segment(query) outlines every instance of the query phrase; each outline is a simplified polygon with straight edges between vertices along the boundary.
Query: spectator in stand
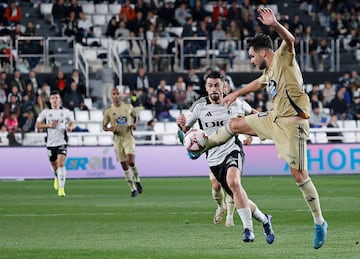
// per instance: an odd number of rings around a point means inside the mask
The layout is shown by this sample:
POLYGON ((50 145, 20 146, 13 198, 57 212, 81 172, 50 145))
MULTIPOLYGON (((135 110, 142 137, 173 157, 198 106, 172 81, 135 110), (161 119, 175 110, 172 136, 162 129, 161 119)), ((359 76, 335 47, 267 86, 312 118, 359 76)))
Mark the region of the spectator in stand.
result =
POLYGON ((337 12, 335 16, 336 18, 331 20, 330 23, 330 36, 331 36, 335 38, 342 37, 348 34, 349 33, 347 29, 348 27, 347 22, 346 20, 341 12, 337 12))
POLYGON ((298 32, 296 33, 302 34, 304 31, 304 26, 305 28, 303 21, 302 23, 301 18, 299 14, 295 14, 293 18, 293 20, 290 24, 290 26, 289 28, 292 33, 298 32))
POLYGON ((84 78, 82 76, 81 77, 78 69, 73 69, 71 73, 70 82, 76 82, 77 84, 78 91, 85 97, 87 96, 86 90, 86 86, 84 78))
POLYGON ((32 84, 32 87, 34 92, 36 96, 39 94, 41 86, 40 83, 39 79, 37 78, 37 74, 35 70, 31 70, 28 74, 27 78, 25 80, 25 85, 32 84))
POLYGON ((193 19, 197 24, 204 20, 209 14, 204 8, 203 3, 202 5, 202 0, 195 0, 195 5, 192 9, 191 7, 191 15, 193 19))
POLYGON ((165 29, 167 27, 178 26, 177 22, 175 18, 175 13, 174 2, 170 0, 165 0, 164 3, 164 5, 159 9, 158 14, 160 21, 165 29))
POLYGON ((323 103, 324 97, 321 90, 320 91, 320 87, 319 84, 315 83, 312 84, 312 88, 311 90, 308 94, 310 99, 311 99, 311 96, 316 95, 318 97, 318 101, 321 101, 319 102, 323 103))
POLYGON ((324 113, 323 109, 316 103, 312 103, 312 109, 310 113, 310 120, 309 118, 310 127, 315 128, 319 128, 323 127, 327 125, 329 121, 329 119, 328 115, 324 113))
POLYGON ((250 15, 248 12, 244 12, 243 15, 243 19, 240 23, 239 27, 242 28, 242 36, 241 40, 243 40, 247 37, 251 37, 255 35, 255 20, 252 20, 250 15))
POLYGON ((184 109, 189 109, 194 102, 198 99, 199 99, 200 95, 195 91, 194 90, 193 85, 189 84, 187 85, 186 96, 184 109))
POLYGON ((320 67, 319 66, 319 71, 333 71, 332 60, 331 61, 332 52, 331 48, 329 46, 326 38, 322 38, 320 41, 320 44, 317 49, 317 54, 319 59, 319 63, 320 67))
POLYGON ((168 99, 166 99, 166 97, 164 93, 160 92, 158 95, 158 99, 155 104, 155 116, 157 120, 157 121, 162 122, 166 120, 173 122, 177 121, 176 120, 176 118, 172 117, 170 114, 169 110, 171 109, 172 105, 171 101, 168 99))
POLYGON ((69 17, 71 12, 74 12, 75 14, 75 19, 79 19, 81 11, 82 13, 83 11, 82 7, 83 6, 79 5, 78 0, 71 0, 70 3, 70 4, 67 8, 67 17, 69 17))
POLYGON ((4 88, 7 93, 9 89, 9 82, 10 84, 9 80, 10 81, 6 72, 2 71, 0 73, 0 84, 4 84, 4 88))
POLYGON ((18 86, 17 85, 13 85, 11 88, 11 90, 8 95, 7 98, 7 100, 9 103, 13 95, 14 96, 15 96, 18 103, 20 103, 22 100, 22 92, 20 91, 18 86))
POLYGON ((307 70, 314 71, 318 71, 319 69, 319 62, 318 49, 318 41, 313 38, 309 38, 308 43, 308 52, 306 56, 305 66, 307 70))
POLYGON ((11 113, 15 113, 17 118, 18 117, 19 117, 21 113, 21 106, 19 101, 18 103, 16 96, 11 96, 10 101, 4 104, 4 116, 5 118, 9 118, 11 113))
POLYGON ((175 9, 175 17, 178 26, 183 26, 187 23, 187 19, 188 17, 192 17, 191 14, 190 10, 188 8, 186 3, 185 2, 181 2, 179 6, 175 9))
POLYGON ((135 9, 136 14, 137 12, 141 12, 143 15, 143 17, 146 17, 148 12, 152 10, 152 8, 148 5, 147 0, 145 3, 144 0, 136 0, 135 9))
POLYGON ((243 18, 245 16, 243 15, 248 15, 249 19, 253 21, 257 20, 256 19, 255 14, 255 9, 256 7, 252 4, 250 0, 243 0, 241 6, 240 6, 242 13, 243 18))
MULTIPOLYGON (((333 132, 328 132, 326 133, 328 138, 328 142, 331 143, 342 143, 342 140, 343 136, 341 132, 340 133, 340 129, 339 131, 333 132)), ((328 124, 327 125, 328 128, 340 128, 338 121, 338 117, 336 114, 332 114, 330 118, 330 120, 328 124)))
POLYGON ((87 39, 90 38, 95 38, 94 32, 93 29, 93 24, 89 15, 88 17, 84 12, 80 12, 78 22, 78 27, 81 39, 81 42, 85 45, 87 45, 87 39))
POLYGON ((153 86, 153 83, 150 77, 148 76, 144 67, 139 67, 139 68, 136 75, 134 76, 130 86, 130 90, 133 91, 137 89, 142 89, 143 92, 146 93, 148 88, 151 86, 153 86))
POLYGON ((1 115, 4 111, 4 106, 7 101, 7 96, 6 92, 7 88, 5 84, 1 83, 0 84, 0 113, 1 115))
POLYGON ((360 89, 360 76, 357 70, 353 70, 352 69, 351 74, 350 82, 354 83, 356 87, 356 90, 360 89))
POLYGON ((12 26, 21 23, 22 19, 22 8, 18 5, 17 5, 16 1, 11 1, 9 5, 5 10, 5 17, 8 24, 6 25, 12 26))
POLYGON ((239 23, 238 23, 235 21, 231 21, 229 27, 228 27, 226 32, 229 33, 232 38, 241 39, 242 37, 242 31, 239 27, 239 23))
POLYGON ((24 91, 26 84, 25 86, 25 81, 22 76, 22 74, 20 70, 15 70, 11 79, 10 80, 10 85, 12 86, 17 85, 20 92, 24 91))
POLYGON ((132 6, 130 0, 125 0, 125 3, 121 5, 121 8, 119 13, 119 17, 120 19, 125 16, 128 22, 129 21, 133 21, 135 19, 136 15, 135 10, 132 6))
POLYGON ((35 127, 36 119, 34 114, 33 111, 28 111, 24 118, 26 118, 21 127, 21 131, 24 133, 35 132, 35 127))
POLYGON ((33 105, 36 103, 37 95, 36 91, 35 91, 32 83, 30 82, 29 81, 26 85, 26 89, 24 90, 22 94, 24 98, 24 95, 27 95, 29 100, 32 106, 33 105))
POLYGON ((18 126, 19 126, 17 114, 15 112, 11 112, 9 116, 7 117, 5 117, 4 123, 6 127, 6 128, 9 133, 18 132, 18 126))
POLYGON ((143 105, 145 109, 153 111, 155 110, 155 104, 157 100, 157 95, 155 89, 153 87, 149 87, 147 93, 144 93, 144 96, 143 105))
POLYGON ((51 90, 55 90, 59 91, 61 99, 62 98, 63 98, 65 93, 68 89, 68 81, 65 77, 64 72, 61 70, 59 70, 56 75, 56 76, 52 81, 50 85, 51 85, 51 90))
POLYGON ((226 34, 221 23, 217 23, 215 26, 215 28, 212 32, 211 34, 212 36, 212 41, 213 41, 215 45, 214 47, 218 48, 218 47, 220 40, 224 40, 226 38, 226 34))
POLYGON ((66 6, 65 5, 64 0, 55 0, 57 1, 53 4, 51 13, 52 13, 53 20, 54 24, 53 25, 53 29, 57 34, 58 36, 62 36, 62 29, 63 23, 64 25, 66 21, 68 16, 68 11, 66 6))
POLYGON ((219 57, 222 57, 228 60, 229 64, 229 71, 233 71, 234 69, 234 63, 236 47, 236 43, 232 38, 230 33, 226 33, 225 36, 226 36, 225 40, 220 41, 218 47, 219 53, 219 57))
POLYGON ((323 107, 330 108, 331 101, 333 100, 336 94, 335 88, 330 81, 325 81, 324 84, 324 88, 320 91, 322 91, 323 99, 323 107))
POLYGON ((186 97, 187 97, 186 93, 186 89, 183 88, 181 84, 176 84, 175 87, 175 89, 173 89, 172 94, 174 96, 174 100, 175 104, 173 107, 174 110, 174 108, 179 109, 181 110, 185 108, 186 104, 186 97))
POLYGON ((50 101, 49 103, 50 97, 50 86, 45 82, 44 81, 41 85, 41 87, 38 94, 36 103, 34 106, 34 110, 35 114, 38 114, 43 110, 50 107, 50 101))
POLYGON ((25 122, 26 121, 28 116, 28 112, 33 111, 33 104, 29 97, 27 93, 24 93, 22 99, 23 97, 21 104, 21 110, 19 118, 18 116, 19 128, 22 128, 22 126, 25 122))
POLYGON ((191 85, 193 90, 197 93, 199 94, 197 95, 205 94, 202 90, 201 86, 200 77, 196 74, 196 70, 194 69, 190 69, 188 72, 187 77, 186 75, 185 82, 186 86, 187 86, 191 85))
POLYGON ((135 35, 137 35, 139 31, 140 28, 145 28, 146 24, 145 25, 145 20, 141 11, 137 11, 139 12, 136 12, 136 16, 134 20, 130 21, 127 22, 127 28, 131 31, 135 33, 135 35))
POLYGON ((112 16, 107 25, 105 35, 107 37, 111 37, 109 38, 115 39, 115 33, 116 31, 119 27, 116 17, 117 16, 112 16))
POLYGON ((239 22, 242 17, 242 13, 241 9, 238 5, 237 1, 236 0, 232 0, 229 8, 228 9, 228 18, 227 16, 228 23, 235 22, 235 24, 239 22))
POLYGON ((350 106, 350 112, 352 115, 353 120, 355 120, 360 121, 360 91, 358 91, 354 93, 352 104, 350 106))
POLYGON ((344 97, 346 90, 347 92, 345 85, 341 86, 333 100, 331 102, 330 106, 333 114, 336 114, 339 120, 353 119, 351 117, 351 115, 349 112, 349 105, 346 101, 344 97))
POLYGON ((71 38, 72 37, 74 38, 76 42, 81 44, 82 42, 82 36, 80 32, 79 33, 78 20, 76 17, 76 13, 73 11, 72 10, 69 14, 68 18, 65 25, 64 36, 71 38))
POLYGON ((158 86, 156 90, 156 93, 158 96, 159 92, 163 92, 166 95, 172 90, 170 85, 168 85, 165 79, 161 79, 158 86))
POLYGON ((213 6, 212 19, 213 24, 218 24, 219 22, 222 26, 226 26, 227 24, 227 19, 229 15, 228 9, 226 5, 223 0, 217 0, 217 1, 216 5, 213 6))
POLYGON ((114 71, 110 65, 107 61, 103 61, 103 64, 102 68, 97 71, 96 78, 101 80, 102 85, 101 96, 102 103, 101 104, 101 109, 106 108, 107 108, 110 103, 111 105, 112 96, 111 98, 112 90, 115 85, 115 75, 114 71))
POLYGON ((70 90, 66 92, 65 92, 63 100, 63 106, 67 108, 72 111, 79 110, 88 110, 88 107, 84 104, 84 100, 83 96, 78 89, 78 86, 76 82, 74 81, 73 80, 70 84, 70 90))

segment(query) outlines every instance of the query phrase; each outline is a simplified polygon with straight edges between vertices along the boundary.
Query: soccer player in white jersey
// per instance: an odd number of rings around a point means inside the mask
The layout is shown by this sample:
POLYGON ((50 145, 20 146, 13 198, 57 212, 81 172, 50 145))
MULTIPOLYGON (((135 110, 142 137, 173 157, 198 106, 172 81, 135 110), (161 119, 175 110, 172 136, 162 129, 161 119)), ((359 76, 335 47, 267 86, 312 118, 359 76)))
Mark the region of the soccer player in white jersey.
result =
MULTIPOLYGON (((207 151, 207 161, 211 171, 219 182, 226 193, 232 196, 238 214, 242 221, 244 230, 243 237, 243 242, 252 242, 256 239, 253 231, 253 227, 252 216, 263 224, 265 239, 270 245, 274 240, 274 234, 271 223, 271 216, 264 214, 257 208, 256 204, 249 199, 245 190, 241 184, 241 176, 243 167, 244 155, 241 142, 236 135, 231 140, 220 146, 211 149, 207 151)), ((201 98, 195 102, 186 114, 180 115, 177 119, 177 123, 181 129, 185 131, 190 129, 197 121, 201 129, 209 135, 227 123, 232 118, 252 113, 253 109, 243 100, 238 100, 228 107, 221 104, 224 93, 224 80, 222 75, 217 71, 212 71, 206 78, 205 86, 208 96, 201 98)))
POLYGON ((71 111, 61 106, 62 102, 59 92, 55 90, 50 93, 50 99, 51 109, 44 109, 39 115, 36 122, 36 128, 43 130, 47 133, 46 142, 46 146, 48 151, 48 155, 55 178, 54 179, 54 188, 58 193, 59 198, 65 196, 66 171, 65 162, 67 154, 67 132, 72 130, 74 126, 74 117, 71 111))

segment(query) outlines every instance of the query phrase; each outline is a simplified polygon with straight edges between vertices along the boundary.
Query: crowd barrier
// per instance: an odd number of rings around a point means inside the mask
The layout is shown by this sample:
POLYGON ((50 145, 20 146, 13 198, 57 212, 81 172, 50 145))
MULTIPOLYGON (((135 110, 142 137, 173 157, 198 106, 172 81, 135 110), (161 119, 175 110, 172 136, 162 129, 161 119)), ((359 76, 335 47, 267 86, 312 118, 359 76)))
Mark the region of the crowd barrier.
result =
MULTIPOLYGON (((191 177, 208 176, 209 169, 204 155, 197 160, 189 160, 183 145, 137 145, 136 161, 141 177, 191 177)), ((66 162, 67 178, 114 178, 123 177, 123 173, 120 165, 116 160, 115 154, 112 146, 97 146, 77 147, 68 147, 68 156, 66 162)), ((46 179, 53 178, 45 147, 0 147, 0 161, 2 166, 0 172, 0 179, 4 180, 17 179, 46 179)), ((308 146, 308 165, 310 173, 315 175, 336 174, 360 174, 360 148, 358 144, 313 144, 308 146)), ((289 168, 285 162, 277 157, 275 145, 254 145, 244 147, 246 156, 243 175, 247 176, 274 175, 272 176, 290 175, 289 168)))

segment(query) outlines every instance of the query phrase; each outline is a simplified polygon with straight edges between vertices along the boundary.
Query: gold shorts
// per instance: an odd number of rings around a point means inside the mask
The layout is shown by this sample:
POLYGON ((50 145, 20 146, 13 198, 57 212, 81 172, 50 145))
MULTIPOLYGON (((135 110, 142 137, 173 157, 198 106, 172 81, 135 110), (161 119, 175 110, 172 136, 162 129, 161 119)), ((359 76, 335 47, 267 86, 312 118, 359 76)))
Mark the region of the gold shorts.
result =
POLYGON ((300 170, 307 170, 307 140, 309 133, 309 121, 296 116, 290 117, 277 117, 271 112, 263 112, 261 113, 245 116, 245 121, 256 133, 260 139, 272 139, 275 144, 279 158, 283 159, 288 163, 290 167, 300 170))
POLYGON ((114 141, 114 147, 116 155, 116 157, 119 162, 123 162, 127 160, 127 155, 130 154, 135 154, 135 139, 131 136, 124 137, 120 136, 115 136, 114 141))

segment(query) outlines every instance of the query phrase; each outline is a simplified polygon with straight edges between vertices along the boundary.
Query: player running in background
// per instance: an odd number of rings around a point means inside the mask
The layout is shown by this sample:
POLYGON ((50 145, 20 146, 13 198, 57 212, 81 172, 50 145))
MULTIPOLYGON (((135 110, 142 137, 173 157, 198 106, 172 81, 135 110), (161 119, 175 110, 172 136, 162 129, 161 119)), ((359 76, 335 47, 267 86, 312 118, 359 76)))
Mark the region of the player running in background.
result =
MULTIPOLYGON (((243 167, 244 155, 241 142, 236 135, 231 140, 218 147, 208 150, 207 155, 207 161, 211 171, 226 192, 233 197, 234 203, 238 214, 242 221, 244 230, 243 237, 243 242, 253 242, 255 238, 253 231, 253 226, 252 217, 262 222, 266 240, 270 245, 274 240, 274 235, 271 224, 271 216, 264 214, 257 208, 256 204, 249 200, 246 192, 242 186, 240 178, 243 167)), ((177 123, 181 129, 185 131, 189 130, 197 121, 200 128, 208 134, 211 134, 224 125, 232 118, 245 115, 250 113, 254 110, 244 101, 238 100, 228 107, 221 104, 224 93, 224 81, 222 75, 216 71, 212 71, 206 78, 205 86, 208 96, 201 98, 195 102, 186 114, 180 115, 177 119, 177 123)))
POLYGON ((117 159, 120 163, 124 172, 126 180, 131 190, 131 197, 136 197, 138 193, 142 193, 143 189, 140 180, 138 169, 135 163, 135 140, 133 136, 133 130, 136 130, 137 114, 135 108, 130 104, 122 102, 119 88, 113 88, 111 92, 112 104, 105 110, 103 120, 103 130, 113 132, 114 138, 114 147, 117 159))
POLYGON ((47 134, 46 141, 46 146, 48 151, 48 155, 55 178, 54 179, 54 189, 57 190, 59 197, 65 197, 65 191, 66 173, 65 162, 67 154, 67 143, 68 139, 67 135, 67 131, 72 131, 74 124, 74 117, 71 111, 62 107, 62 103, 59 91, 54 90, 50 94, 50 99, 51 109, 44 109, 39 115, 36 122, 36 128, 40 130, 45 130, 47 134))
POLYGON ((266 87, 273 101, 273 110, 240 118, 235 118, 209 137, 206 149, 221 145, 239 133, 259 136, 262 139, 273 139, 279 157, 287 162, 295 182, 302 193, 305 201, 313 216, 315 231, 313 242, 313 248, 318 249, 325 243, 328 225, 323 217, 318 193, 308 173, 307 162, 307 139, 309 132, 309 120, 310 103, 309 98, 303 88, 303 78, 298 64, 295 57, 294 36, 283 26, 277 20, 271 9, 262 7, 258 12, 260 21, 277 32, 283 41, 278 49, 274 52, 271 38, 264 34, 258 34, 249 42, 248 51, 252 64, 263 70, 262 76, 254 80, 247 85, 224 98, 224 103, 228 105, 237 100, 237 97, 266 87))

